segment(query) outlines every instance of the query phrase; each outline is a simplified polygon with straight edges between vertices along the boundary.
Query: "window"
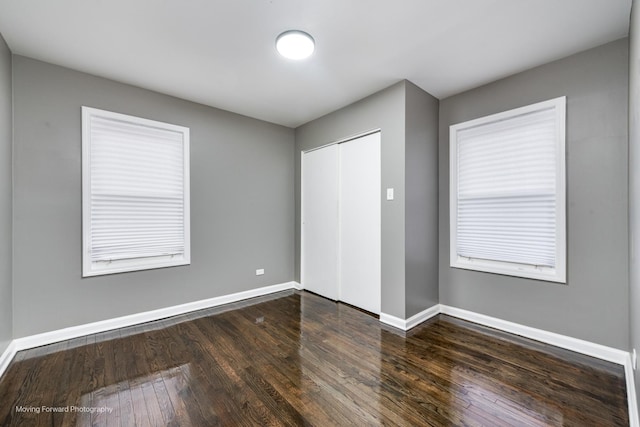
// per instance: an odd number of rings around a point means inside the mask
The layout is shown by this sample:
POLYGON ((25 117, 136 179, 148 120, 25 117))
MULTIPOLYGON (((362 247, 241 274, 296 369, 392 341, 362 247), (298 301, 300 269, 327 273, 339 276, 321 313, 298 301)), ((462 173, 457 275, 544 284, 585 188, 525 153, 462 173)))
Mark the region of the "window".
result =
POLYGON ((460 268, 566 283, 565 159, 565 114, 566 98, 563 97, 450 126, 450 266, 460 268))
POLYGON ((190 264, 189 189, 189 128, 182 127, 82 106, 83 252, 83 277, 122 272, 190 264))

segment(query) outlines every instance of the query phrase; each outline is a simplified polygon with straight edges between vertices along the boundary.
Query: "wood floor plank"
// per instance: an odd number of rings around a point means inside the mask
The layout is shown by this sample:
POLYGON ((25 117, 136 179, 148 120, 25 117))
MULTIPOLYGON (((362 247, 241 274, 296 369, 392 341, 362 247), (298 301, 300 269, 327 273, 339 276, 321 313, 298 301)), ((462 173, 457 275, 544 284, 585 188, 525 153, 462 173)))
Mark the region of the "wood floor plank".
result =
MULTIPOLYGON (((258 348, 261 347, 271 348, 278 347, 277 355, 282 359, 281 365, 285 363, 287 358, 291 355, 291 351, 296 351, 301 354, 299 346, 295 340, 295 347, 287 349, 285 345, 286 341, 284 337, 273 338, 277 336, 274 330, 273 333, 266 333, 266 328, 272 322, 266 321, 261 321, 258 327, 247 321, 249 319, 243 319, 237 317, 227 324, 228 331, 234 334, 241 333, 248 333, 243 327, 243 325, 251 329, 252 341, 259 343, 258 348), (264 337, 271 337, 271 340, 260 340, 260 334, 264 337), (234 328, 239 328, 236 332, 234 328), (264 329, 265 333, 261 333, 264 329)), ((239 354, 249 354, 250 359, 247 362, 249 369, 253 370, 250 364, 256 365, 256 360, 261 360, 263 351, 255 354, 251 354, 250 350, 245 346, 240 348, 239 354)), ((277 388, 277 383, 269 383, 269 386, 274 388, 274 392, 277 388)), ((291 414, 278 414, 280 418, 284 418, 291 414)), ((285 408, 290 405, 286 400, 283 405, 285 408)), ((236 344, 241 345, 242 341, 236 344)))
POLYGON ((159 333, 155 333, 152 341, 147 347, 147 359, 154 372, 158 372, 159 374, 153 385, 160 408, 160 410, 166 426, 171 426, 190 425, 190 420, 187 409, 179 396, 172 396, 172 390, 167 386, 167 382, 173 381, 175 369, 166 363, 163 356, 164 350, 162 344, 162 338, 159 333), (159 366, 158 361, 165 362, 159 366))
POLYGON ((270 413, 264 404, 241 378, 240 372, 247 366, 241 365, 239 356, 233 350, 233 343, 226 341, 215 340, 215 345, 211 344, 194 323, 190 323, 176 326, 183 328, 184 336, 190 336, 193 340, 189 345, 193 345, 200 363, 198 367, 201 371, 203 380, 207 381, 215 397, 211 405, 217 406, 217 413, 223 426, 228 423, 239 425, 278 425, 277 419, 270 413), (220 356, 219 351, 234 355, 233 359, 226 359, 220 356), (238 406, 242 406, 242 413, 237 411, 238 406), (240 401, 245 403, 239 405, 240 401))
MULTIPOLYGON (((61 388, 61 392, 56 395, 53 406, 69 408, 70 407, 81 407, 85 406, 81 399, 88 387, 88 380, 85 376, 85 365, 87 336, 72 339, 69 347, 73 347, 73 351, 69 353, 71 356, 68 364, 58 374, 58 382, 64 384, 61 388)), ((58 413, 53 414, 53 425, 77 425, 83 421, 87 422, 91 419, 84 416, 87 414, 72 409, 66 412, 58 413)), ((90 401, 85 404, 91 405, 90 401)))
POLYGON ((172 323, 162 321, 162 328, 154 329, 155 340, 153 345, 148 347, 148 357, 150 357, 150 366, 154 366, 155 372, 161 373, 162 383, 158 384, 158 388, 165 387, 173 412, 173 418, 169 419, 167 425, 190 426, 208 425, 199 405, 191 405, 195 394, 188 381, 189 373, 187 373, 189 356, 184 352, 175 332, 175 328, 172 323))
POLYGON ((440 314, 406 333, 381 324, 379 319, 345 304, 337 303, 307 292, 289 291, 122 329, 20 352, 0 380, 0 426, 146 426, 283 425, 290 426, 313 425, 476 426, 628 426, 624 369, 620 366, 440 314), (110 412, 80 413, 16 412, 15 406, 60 406, 109 407, 110 412))
MULTIPOLYGON (((349 422, 349 418, 334 410, 326 410, 332 407, 322 394, 323 386, 328 386, 324 380, 321 385, 314 381, 305 367, 308 362, 301 356, 300 329, 296 321, 290 321, 298 318, 298 308, 294 306, 294 312, 288 312, 291 305, 282 307, 278 304, 274 304, 274 314, 265 319, 264 312, 239 311, 231 314, 242 318, 232 318, 230 322, 241 330, 237 332, 229 329, 230 334, 247 333, 249 329, 254 342, 260 348, 271 348, 269 353, 262 352, 250 353, 250 347, 245 346, 241 340, 235 344, 240 347, 239 355, 246 357, 245 364, 250 367, 257 366, 262 368, 263 378, 274 391, 287 398, 283 406, 305 407, 308 413, 312 413, 314 417, 308 417, 306 422, 318 425, 343 425, 349 422)), ((332 392, 326 394, 334 397, 335 393, 332 392)))
MULTIPOLYGON (((107 364, 105 353, 105 344, 100 335, 93 335, 88 338, 88 342, 91 342, 91 351, 87 351, 86 365, 90 373, 92 385, 91 388, 91 401, 93 406, 108 408, 104 401, 104 396, 108 382, 108 376, 107 372, 110 368, 107 364)), ((106 427, 107 414, 104 412, 91 413, 90 420, 91 426, 100 427, 106 427)))
POLYGON ((112 352, 114 368, 114 377, 111 389, 108 393, 113 396, 113 405, 118 405, 118 421, 121 426, 132 426, 136 425, 136 418, 141 419, 145 414, 140 412, 134 413, 136 407, 141 408, 138 402, 134 402, 134 399, 129 380, 127 366, 130 362, 130 355, 127 351, 126 343, 127 339, 122 337, 121 331, 119 331, 119 337, 113 340, 112 352))
POLYGON ((120 339, 119 330, 114 330, 96 336, 99 352, 104 357, 104 382, 103 387, 94 392, 93 397, 95 404, 109 409, 111 413, 103 413, 96 417, 96 422, 97 426, 116 427, 121 425, 121 415, 122 409, 120 403, 120 397, 118 393, 118 387, 116 359, 116 345, 120 339))
POLYGON ((147 324, 142 327, 144 338, 144 351, 141 356, 144 358, 145 370, 155 374, 148 380, 150 387, 145 388, 145 400, 151 399, 155 398, 157 405, 154 412, 161 418, 154 420, 154 425, 179 426, 176 414, 168 392, 165 386, 163 372, 167 370, 168 366, 164 364, 164 360, 159 357, 163 352, 162 339, 158 331, 153 329, 152 325, 147 324))
POLYGON ((47 391, 51 386, 51 381, 55 383, 58 372, 51 370, 64 361, 65 351, 69 346, 69 342, 55 343, 50 346, 36 348, 28 351, 21 351, 16 359, 5 375, 11 379, 11 373, 15 371, 15 377, 7 382, 11 389, 17 391, 13 396, 9 393, 0 392, 3 397, 0 403, 0 411, 6 414, 1 425, 15 426, 26 425, 52 425, 52 413, 40 411, 43 405, 51 406, 53 398, 48 395, 47 391), (18 412, 17 407, 28 408, 28 412, 18 412), (48 352, 52 348, 59 351, 48 352), (30 412, 37 409, 39 412, 30 412))
MULTIPOLYGON (((286 396, 286 401, 281 402, 285 408, 293 407, 297 408, 304 407, 315 416, 311 419, 307 418, 306 422, 318 425, 343 425, 348 422, 346 418, 336 419, 336 411, 326 411, 331 407, 319 395, 320 388, 301 369, 301 360, 298 342, 300 338, 299 328, 291 324, 298 314, 297 309, 291 314, 287 310, 291 305, 283 307, 274 304, 273 316, 264 317, 264 311, 239 311, 225 316, 229 322, 202 319, 197 323, 200 329, 208 336, 232 336, 249 334, 257 348, 269 348, 270 352, 252 351, 252 345, 247 345, 241 340, 235 340, 233 354, 226 355, 247 368, 254 371, 260 370, 266 388, 271 389, 273 394, 280 394, 277 398, 286 396), (216 331, 216 325, 227 328, 223 332, 216 331), (237 332, 230 325, 237 327, 237 332), (271 325, 280 325, 272 328, 271 325)), ((229 347, 228 343, 219 349, 216 353, 229 347)), ((292 412, 293 419, 300 416, 292 412)), ((282 418, 288 414, 277 414, 282 418)))
POLYGON ((26 399, 30 388, 24 386, 28 379, 28 375, 37 376, 43 364, 33 358, 24 360, 26 352, 22 351, 17 353, 14 359, 9 366, 0 380, 0 421, 1 426, 17 425, 18 419, 22 418, 22 413, 18 413, 15 409, 19 406, 26 406, 26 399))

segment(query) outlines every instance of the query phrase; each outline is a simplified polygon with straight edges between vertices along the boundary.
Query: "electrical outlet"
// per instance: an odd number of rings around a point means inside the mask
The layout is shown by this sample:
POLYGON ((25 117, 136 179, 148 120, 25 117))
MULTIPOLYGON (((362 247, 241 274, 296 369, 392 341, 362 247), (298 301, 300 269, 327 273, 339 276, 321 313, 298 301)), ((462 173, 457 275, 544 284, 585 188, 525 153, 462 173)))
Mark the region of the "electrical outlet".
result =
POLYGON ((256 271, 256 275, 264 275, 265 271, 264 269, 257 269, 256 271))
POLYGON ((632 354, 632 366, 635 371, 637 368, 637 356, 636 349, 633 349, 632 354))

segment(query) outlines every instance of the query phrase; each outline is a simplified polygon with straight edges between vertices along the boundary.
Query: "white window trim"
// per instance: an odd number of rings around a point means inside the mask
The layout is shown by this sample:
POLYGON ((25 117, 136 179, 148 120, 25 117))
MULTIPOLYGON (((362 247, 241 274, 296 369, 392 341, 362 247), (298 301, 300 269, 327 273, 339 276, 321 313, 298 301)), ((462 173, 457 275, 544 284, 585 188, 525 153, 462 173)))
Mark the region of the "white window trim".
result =
POLYGON ((450 215, 450 266, 456 268, 562 283, 566 283, 566 181, 565 150, 566 128, 566 96, 495 114, 450 126, 450 215), (468 128, 484 125, 508 119, 517 116, 550 108, 555 108, 557 124, 556 133, 556 201, 556 267, 554 268, 488 260, 462 257, 457 254, 457 191, 458 187, 457 178, 457 133, 468 128))
POLYGON ((185 265, 190 265, 190 137, 189 128, 162 122, 137 117, 98 109, 90 107, 82 106, 82 222, 83 244, 82 253, 83 277, 87 277, 160 268, 185 265), (170 255, 113 261, 109 262, 92 262, 89 253, 91 246, 91 187, 90 183, 91 175, 90 161, 91 157, 91 117, 101 117, 139 125, 177 132, 183 134, 184 174, 184 253, 176 256, 170 255))

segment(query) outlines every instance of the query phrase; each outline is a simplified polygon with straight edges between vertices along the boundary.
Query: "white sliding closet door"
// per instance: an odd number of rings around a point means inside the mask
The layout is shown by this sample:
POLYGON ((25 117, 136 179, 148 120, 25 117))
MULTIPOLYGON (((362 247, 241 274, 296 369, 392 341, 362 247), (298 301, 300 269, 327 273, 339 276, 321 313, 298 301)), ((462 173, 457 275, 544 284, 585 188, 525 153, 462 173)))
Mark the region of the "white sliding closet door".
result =
POLYGON ((301 279, 303 288, 335 300, 340 300, 377 314, 381 312, 381 177, 380 132, 304 153, 302 157, 302 266, 301 279))
POLYGON ((334 300, 338 299, 339 276, 338 271, 338 183, 339 178, 338 163, 338 145, 333 145, 304 153, 302 159, 301 215, 302 219, 302 248, 301 279, 303 288, 334 300))
POLYGON ((379 314, 381 310, 381 176, 380 133, 375 133, 340 144, 339 179, 339 252, 340 300, 374 313, 379 314))

